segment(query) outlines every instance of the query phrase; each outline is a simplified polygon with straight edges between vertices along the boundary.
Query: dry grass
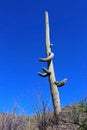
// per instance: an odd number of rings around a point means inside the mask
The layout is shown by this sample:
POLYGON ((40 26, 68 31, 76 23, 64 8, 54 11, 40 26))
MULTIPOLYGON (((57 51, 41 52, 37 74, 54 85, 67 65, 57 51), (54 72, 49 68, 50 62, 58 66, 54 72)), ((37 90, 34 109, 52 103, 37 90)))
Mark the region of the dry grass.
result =
POLYGON ((27 122, 26 121, 26 117, 22 116, 17 116, 14 114, 7 114, 3 113, 1 114, 0 115, 0 130, 25 130, 27 122))
POLYGON ((55 117, 53 113, 54 112, 49 112, 49 110, 47 110, 46 105, 43 105, 42 114, 38 109, 36 115, 34 116, 17 116, 17 115, 13 113, 11 114, 1 113, 0 116, 0 130, 87 130, 87 102, 85 103, 83 103, 71 105, 64 108, 62 110, 58 117, 55 117))

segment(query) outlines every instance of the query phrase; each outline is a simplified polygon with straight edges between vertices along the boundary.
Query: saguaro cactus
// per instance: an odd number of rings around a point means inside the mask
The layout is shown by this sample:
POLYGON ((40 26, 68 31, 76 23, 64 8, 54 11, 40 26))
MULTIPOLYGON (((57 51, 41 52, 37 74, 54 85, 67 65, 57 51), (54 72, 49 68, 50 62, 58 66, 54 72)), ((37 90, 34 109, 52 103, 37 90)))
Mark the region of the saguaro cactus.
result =
POLYGON ((57 83, 55 76, 53 62, 52 60, 54 56, 54 52, 53 54, 51 51, 52 44, 50 44, 50 38, 49 23, 48 13, 46 10, 45 14, 45 18, 46 32, 46 56, 48 57, 44 58, 39 58, 39 61, 43 62, 47 62, 47 67, 49 68, 45 69, 47 68, 42 68, 42 69, 45 73, 44 74, 39 72, 38 71, 38 75, 42 76, 43 77, 49 76, 48 77, 50 85, 51 95, 52 95, 52 99, 54 110, 55 115, 58 115, 61 110, 60 103, 60 101, 58 89, 57 87, 59 87, 63 86, 66 82, 67 79, 65 79, 61 81, 58 81, 57 83))

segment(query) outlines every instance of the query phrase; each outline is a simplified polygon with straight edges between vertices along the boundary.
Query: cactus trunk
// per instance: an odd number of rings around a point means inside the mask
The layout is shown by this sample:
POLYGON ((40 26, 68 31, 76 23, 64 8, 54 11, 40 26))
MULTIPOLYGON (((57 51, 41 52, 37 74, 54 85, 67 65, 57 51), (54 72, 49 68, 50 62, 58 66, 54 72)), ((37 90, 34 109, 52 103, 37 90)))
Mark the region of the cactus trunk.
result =
MULTIPOLYGON (((53 62, 51 59, 50 62, 49 60, 47 64, 48 66, 48 70, 51 72, 49 76, 48 75, 50 85, 50 89, 52 97, 53 107, 54 105, 54 111, 57 116, 61 110, 60 103, 59 93, 57 87, 57 85, 55 83, 56 80, 54 70, 53 62)), ((50 36, 49 23, 48 12, 45 12, 45 18, 46 32, 46 52, 47 58, 51 52, 50 40, 50 36)))
POLYGON ((50 88, 52 99, 54 110, 55 115, 57 116, 61 110, 60 103, 60 99, 58 89, 58 87, 60 87, 65 84, 66 80, 66 79, 63 80, 59 82, 56 82, 55 73, 54 71, 53 60, 52 60, 54 56, 54 52, 53 54, 51 51, 52 44, 50 44, 50 37, 49 22, 48 13, 46 10, 45 14, 45 18, 46 32, 46 56, 48 57, 44 58, 39 58, 39 60, 43 62, 47 62, 47 65, 48 69, 44 68, 42 68, 45 73, 43 74, 39 72, 37 73, 41 76, 44 77, 48 76, 50 87, 50 88))

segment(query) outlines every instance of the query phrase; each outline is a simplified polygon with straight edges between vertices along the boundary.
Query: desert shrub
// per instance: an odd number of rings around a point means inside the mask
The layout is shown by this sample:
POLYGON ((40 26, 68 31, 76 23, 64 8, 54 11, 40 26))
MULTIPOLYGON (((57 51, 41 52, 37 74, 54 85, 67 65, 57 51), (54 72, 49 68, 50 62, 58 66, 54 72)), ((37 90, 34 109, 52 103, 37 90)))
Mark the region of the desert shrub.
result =
POLYGON ((71 115, 71 123, 77 125, 78 125, 78 130, 87 130, 87 98, 83 99, 82 99, 78 105, 78 107, 72 107, 71 112, 72 110, 71 115))
POLYGON ((79 104, 78 110, 80 117, 80 123, 79 121, 80 125, 79 130, 87 130, 87 98, 83 99, 79 104))
POLYGON ((47 108, 47 104, 44 103, 44 101, 42 101, 42 109, 40 113, 40 110, 37 110, 36 117, 37 122, 37 126, 39 130, 47 130, 48 127, 50 123, 50 120, 51 116, 50 112, 47 108))
POLYGON ((17 116, 14 114, 1 114, 0 119, 0 130, 25 130, 26 126, 26 122, 27 124, 26 119, 24 116, 17 116))

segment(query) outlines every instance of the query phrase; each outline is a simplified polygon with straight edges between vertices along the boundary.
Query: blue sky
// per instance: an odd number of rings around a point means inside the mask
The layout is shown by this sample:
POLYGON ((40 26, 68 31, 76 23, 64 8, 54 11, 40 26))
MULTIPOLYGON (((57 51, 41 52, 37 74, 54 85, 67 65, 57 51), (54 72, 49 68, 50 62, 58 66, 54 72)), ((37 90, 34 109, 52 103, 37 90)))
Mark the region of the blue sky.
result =
POLYGON ((54 45, 52 50, 55 54, 53 61, 54 63, 56 79, 59 80, 66 78, 68 79, 67 83, 63 87, 59 89, 61 102, 61 105, 64 106, 77 102, 81 99, 87 96, 87 0, 60 0, 62 1, 56 0, 41 0, 37 0, 39 1, 33 0, 32 1, 26 0, 4 0, 0 2, 0 111, 4 110, 11 111, 15 103, 15 102, 29 114, 34 114, 34 106, 38 105, 36 96, 43 95, 39 97, 42 98, 46 101, 49 100, 51 101, 49 98, 50 93, 48 79, 37 76, 37 72, 41 70, 42 67, 46 67, 46 63, 42 63, 38 61, 38 57, 45 57, 45 31, 44 16, 44 12, 47 10, 49 14, 50 26, 50 31, 51 41, 54 45))

